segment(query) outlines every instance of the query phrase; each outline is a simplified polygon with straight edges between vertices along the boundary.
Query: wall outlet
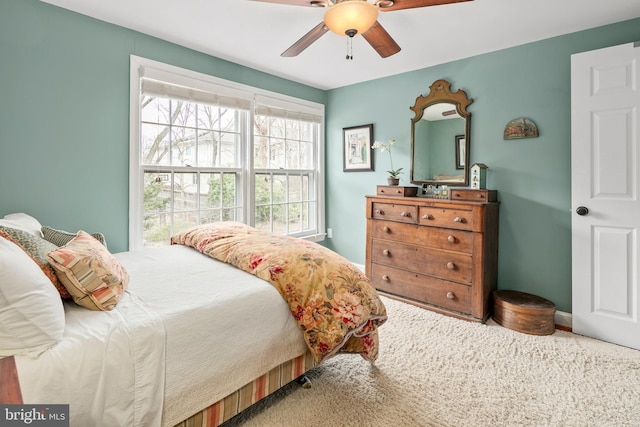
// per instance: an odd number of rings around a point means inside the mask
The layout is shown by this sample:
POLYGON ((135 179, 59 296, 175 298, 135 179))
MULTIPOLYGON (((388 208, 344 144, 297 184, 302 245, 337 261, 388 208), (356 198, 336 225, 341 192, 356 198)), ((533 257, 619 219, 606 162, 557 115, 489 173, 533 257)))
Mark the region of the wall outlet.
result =
POLYGON ((328 238, 332 238, 332 230, 333 229, 329 228, 327 230, 327 236, 328 238))

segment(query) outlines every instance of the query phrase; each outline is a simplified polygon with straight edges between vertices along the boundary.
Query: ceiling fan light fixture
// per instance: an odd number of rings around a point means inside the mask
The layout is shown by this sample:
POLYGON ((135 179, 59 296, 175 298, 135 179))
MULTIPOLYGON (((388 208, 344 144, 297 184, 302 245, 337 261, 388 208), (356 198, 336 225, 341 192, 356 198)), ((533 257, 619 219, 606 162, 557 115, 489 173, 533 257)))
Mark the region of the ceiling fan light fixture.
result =
POLYGON ((362 34, 371 28, 376 21, 378 16, 378 7, 365 0, 344 0, 329 7, 324 16, 324 23, 330 30, 337 34, 352 37, 356 34, 362 34))
POLYGON ((394 6, 395 2, 395 0, 379 0, 374 4, 380 8, 388 8, 394 6))

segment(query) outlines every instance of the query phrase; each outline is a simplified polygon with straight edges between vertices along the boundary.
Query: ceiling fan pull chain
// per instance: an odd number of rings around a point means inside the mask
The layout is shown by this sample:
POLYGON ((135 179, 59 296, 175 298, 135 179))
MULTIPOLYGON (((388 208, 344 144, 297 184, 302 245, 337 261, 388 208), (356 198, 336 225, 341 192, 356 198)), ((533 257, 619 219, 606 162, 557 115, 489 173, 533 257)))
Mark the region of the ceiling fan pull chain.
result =
POLYGON ((347 37, 347 51, 346 60, 353 60, 352 49, 352 37, 347 37))

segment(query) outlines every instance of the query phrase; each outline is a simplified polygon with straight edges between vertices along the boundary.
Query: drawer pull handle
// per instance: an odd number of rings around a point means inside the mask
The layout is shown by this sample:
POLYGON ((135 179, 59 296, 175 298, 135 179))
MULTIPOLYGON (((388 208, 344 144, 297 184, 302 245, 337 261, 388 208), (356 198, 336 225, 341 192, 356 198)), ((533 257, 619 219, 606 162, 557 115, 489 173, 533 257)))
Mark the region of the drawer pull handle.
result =
POLYGON ((388 226, 384 226, 383 229, 383 230, 385 233, 389 233, 390 231, 390 230, 388 226))
POLYGON ((390 251, 388 249, 384 249, 383 252, 384 255, 386 256, 390 256, 390 251))
POLYGON ((456 240, 455 236, 451 235, 449 235, 447 239, 449 243, 455 243, 456 241, 456 240))
POLYGON ((456 217, 452 220, 455 222, 460 223, 464 223, 467 221, 464 218, 460 217, 456 217))
POLYGON ((457 297, 455 296, 454 292, 449 291, 446 296, 447 296, 448 299, 453 300, 457 297))
POLYGON ((376 213, 380 215, 384 215, 384 211, 380 209, 378 209, 377 208, 376 213))
POLYGON ((382 278, 383 281, 388 282, 390 281, 389 276, 387 275, 383 275, 382 278))
POLYGON ((447 264, 447 268, 450 270, 454 270, 456 267, 454 263, 455 262, 448 262, 447 264))
POLYGON ((402 212, 401 215, 403 217, 411 218, 409 217, 411 217, 411 213, 409 212, 402 212))
POLYGON ((426 214, 421 218, 429 220, 434 218, 431 216, 433 215, 428 214, 426 214))

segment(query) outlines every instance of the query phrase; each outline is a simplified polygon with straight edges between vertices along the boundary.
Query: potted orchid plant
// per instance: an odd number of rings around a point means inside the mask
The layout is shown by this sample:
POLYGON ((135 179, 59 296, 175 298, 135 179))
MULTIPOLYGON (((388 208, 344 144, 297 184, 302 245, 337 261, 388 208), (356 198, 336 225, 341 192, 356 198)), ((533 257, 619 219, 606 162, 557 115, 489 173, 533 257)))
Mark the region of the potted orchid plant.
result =
POLYGON ((375 141, 371 148, 378 149, 382 152, 388 152, 390 161, 390 168, 387 172, 389 175, 387 179, 388 185, 399 185, 399 176, 402 172, 403 168, 393 169, 392 146, 396 144, 396 139, 391 139, 388 143, 384 143, 379 141, 375 141))

